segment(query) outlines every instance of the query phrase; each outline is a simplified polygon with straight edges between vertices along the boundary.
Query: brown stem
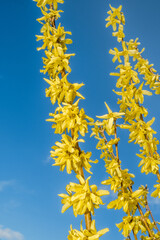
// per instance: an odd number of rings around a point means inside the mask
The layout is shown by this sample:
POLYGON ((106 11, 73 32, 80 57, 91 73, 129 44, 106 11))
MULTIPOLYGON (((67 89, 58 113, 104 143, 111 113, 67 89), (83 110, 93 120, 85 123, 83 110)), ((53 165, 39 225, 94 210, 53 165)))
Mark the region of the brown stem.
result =
POLYGON ((159 183, 160 181, 160 174, 158 170, 157 175, 159 183))
MULTIPOLYGON (((85 217, 86 229, 90 231, 91 227, 92 218, 91 216, 91 212, 87 211, 86 211, 85 215, 84 213, 85 217)), ((55 17, 51 18, 50 23, 51 21, 51 26, 55 28, 56 26, 55 22, 55 18, 53 18, 55 17)), ((78 173, 80 175, 84 178, 84 176, 83 167, 81 167, 78 173)), ((64 68, 61 72, 61 77, 63 78, 66 74, 64 68)), ((74 133, 72 129, 71 131, 71 134, 72 138, 74 137, 74 133)), ((81 150, 78 143, 77 142, 77 147, 79 150, 80 153, 81 151, 81 150)), ((50 4, 50 8, 53 9, 53 4, 50 4)))
POLYGON ((154 218, 148 203, 148 200, 146 196, 146 210, 148 210, 153 221, 158 232, 159 232, 159 230, 156 222, 154 218))
MULTIPOLYGON (((137 207, 139 211, 143 222, 148 232, 150 237, 153 237, 153 235, 149 227, 145 217, 141 208, 138 202, 137 207)), ((129 185, 129 189, 131 193, 133 192, 131 187, 129 185)))
MULTIPOLYGON (((118 148, 118 143, 115 144, 116 152, 116 156, 118 160, 119 165, 120 163, 119 155, 118 148)), ((116 120, 114 120, 115 134, 115 139, 117 139, 117 131, 116 120)))
MULTIPOLYGON (((91 212, 87 210, 85 214, 83 215, 85 215, 85 219, 86 229, 89 230, 91 229, 91 225, 92 219, 91 212)), ((79 176, 80 174, 85 180, 84 174, 83 167, 81 167, 78 172, 79 176)), ((78 141, 76 145, 77 149, 79 149, 79 153, 81 153, 81 150, 79 146, 78 141)), ((71 135, 73 139, 74 137, 74 132, 72 128, 71 130, 71 135)))
MULTIPOLYGON (((121 170, 120 162, 119 155, 118 147, 118 143, 115 144, 116 152, 116 157, 118 161, 120 170, 121 170)), ((117 139, 117 130, 116 119, 114 119, 115 134, 113 135, 115 135, 115 139, 117 139)), ((137 236, 134 231, 135 230, 132 230, 135 240, 138 240, 137 236)), ((121 185, 122 186, 122 190, 124 193, 124 188, 122 183, 121 185)), ((128 209, 128 214, 130 217, 130 213, 128 209)))
POLYGON ((133 230, 133 233, 135 240, 138 240, 137 236, 134 232, 133 230))
MULTIPOLYGON (((101 136, 102 136, 105 141, 106 145, 107 143, 108 142, 104 132, 104 129, 101 127, 99 127, 101 136)), ((116 157, 113 152, 111 153, 110 153, 115 160, 116 157)))
POLYGON ((145 217, 143 213, 139 204, 137 204, 137 206, 142 218, 142 220, 148 232, 150 237, 153 237, 153 235, 150 228, 149 227, 145 217))
MULTIPOLYGON (((53 16, 50 20, 51 24, 51 26, 55 28, 56 27, 55 22, 55 18, 53 16)), ((53 9, 53 4, 50 4, 50 9, 53 9)))
POLYGON ((61 77, 63 78, 66 74, 64 68, 61 73, 61 77))
POLYGON ((160 174, 159 169, 156 174, 158 179, 159 184, 160 182, 160 174))
POLYGON ((87 211, 86 212, 84 215, 85 215, 85 219, 86 229, 90 231, 91 229, 91 223, 92 221, 91 212, 87 211))
MULTIPOLYGON (((135 240, 138 240, 137 236, 134 231, 135 230, 132 230, 135 240)), ((128 214, 130 217, 130 213, 128 209, 128 214)), ((131 239, 129 235, 128 237, 131 239)), ((123 186, 122 187, 123 189, 123 186)))

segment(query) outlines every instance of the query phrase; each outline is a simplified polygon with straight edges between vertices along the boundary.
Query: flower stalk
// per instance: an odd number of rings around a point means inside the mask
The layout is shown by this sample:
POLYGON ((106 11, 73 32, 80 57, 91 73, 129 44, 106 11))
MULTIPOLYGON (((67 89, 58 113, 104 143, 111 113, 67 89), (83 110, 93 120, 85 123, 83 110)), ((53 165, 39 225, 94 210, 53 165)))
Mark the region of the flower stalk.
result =
POLYGON ((49 88, 46 89, 46 96, 50 98, 52 104, 58 103, 58 107, 56 108, 54 113, 50 113, 50 119, 46 119, 54 124, 52 126, 56 134, 62 134, 61 142, 56 142, 52 148, 51 155, 55 162, 53 165, 60 167, 60 171, 64 171, 65 168, 68 174, 70 174, 74 171, 79 182, 79 183, 70 182, 66 187, 67 194, 58 194, 62 199, 61 201, 63 205, 62 209, 62 213, 72 206, 74 215, 84 215, 85 219, 86 229, 83 229, 81 222, 80 231, 71 228, 70 232, 69 230, 68 240, 97 239, 109 231, 108 228, 98 231, 96 229, 95 224, 95 220, 92 220, 92 215, 94 215, 94 209, 99 207, 104 204, 102 201, 101 197, 110 193, 105 190, 98 190, 97 185, 89 185, 89 179, 92 177, 85 178, 84 173, 84 169, 91 174, 90 170, 91 166, 90 163, 97 163, 97 160, 93 162, 90 158, 92 154, 89 152, 86 153, 80 148, 79 143, 84 141, 80 136, 84 137, 88 130, 88 128, 93 119, 86 115, 84 109, 79 107, 79 101, 85 98, 77 91, 85 84, 73 83, 68 82, 68 76, 71 71, 70 62, 70 58, 76 54, 67 54, 67 45, 72 43, 71 39, 66 38, 67 35, 71 35, 71 32, 66 32, 60 23, 56 28, 56 20, 60 18, 60 14, 63 10, 58 10, 58 4, 65 2, 62 0, 35 0, 43 15, 41 18, 37 19, 42 25, 41 32, 42 35, 37 35, 37 41, 42 40, 44 44, 37 50, 45 50, 45 57, 43 57, 44 66, 41 72, 47 75, 48 78, 43 79, 49 84, 49 88))
MULTIPOLYGON (((120 52, 116 47, 114 50, 110 50, 110 54, 114 55, 113 62, 117 61, 121 64, 115 69, 119 69, 119 73, 111 73, 112 76, 118 77, 116 87, 122 90, 118 92, 113 91, 122 98, 117 100, 120 107, 120 113, 124 113, 123 120, 124 118, 124 124, 118 125, 121 129, 129 129, 130 133, 130 142, 135 141, 142 149, 140 154, 136 154, 142 159, 139 166, 143 166, 141 172, 150 173, 157 175, 159 184, 160 176, 159 169, 160 161, 160 157, 157 151, 157 146, 159 142, 152 135, 156 133, 151 127, 155 119, 153 119, 147 123, 145 122, 143 117, 145 117, 149 114, 143 105, 144 99, 144 95, 152 96, 152 92, 143 89, 144 81, 140 85, 140 80, 136 71, 137 69, 140 74, 144 76, 144 79, 151 89, 155 91, 156 94, 160 94, 160 85, 159 76, 156 71, 148 61, 142 58, 141 54, 144 50, 143 48, 141 52, 138 49, 138 39, 127 42, 124 40, 125 36, 124 31, 125 19, 124 15, 122 11, 122 6, 116 9, 110 6, 111 10, 108 11, 108 15, 106 27, 113 26, 113 36, 117 37, 117 41, 122 44, 122 49, 120 52), (135 63, 136 62, 133 70, 132 65, 130 61, 131 57, 135 63), (118 31, 116 30, 118 25, 118 31)), ((160 237, 160 233, 157 227, 152 214, 149 209, 144 215, 140 205, 146 206, 147 202, 147 192, 144 186, 143 187, 142 195, 144 199, 144 203, 137 202, 135 207, 139 210, 141 217, 140 219, 149 235, 150 239, 157 239, 160 237), (152 225, 148 219, 149 215, 153 221, 152 225), (156 234, 153 228, 157 230, 156 234)), ((154 186, 158 189, 151 195, 155 197, 158 196, 160 197, 160 188, 158 184, 154 186)), ((135 195, 130 184, 128 188, 133 197, 135 195)), ((118 154, 118 143, 115 144, 116 151, 118 154)), ((141 236, 142 239, 148 239, 148 238, 141 236)), ((117 135, 115 131, 115 136, 117 139, 117 135)), ((135 192, 140 192, 140 189, 135 192)), ((143 229, 141 229, 143 234, 143 229)), ((116 128, 116 124, 114 127, 116 128)))

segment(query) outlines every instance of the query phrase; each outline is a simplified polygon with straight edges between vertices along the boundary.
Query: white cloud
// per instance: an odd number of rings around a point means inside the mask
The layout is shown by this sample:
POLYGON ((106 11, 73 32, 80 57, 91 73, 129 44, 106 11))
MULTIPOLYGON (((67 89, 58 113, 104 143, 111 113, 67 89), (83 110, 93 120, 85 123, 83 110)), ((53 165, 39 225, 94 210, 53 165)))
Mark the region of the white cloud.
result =
POLYGON ((160 205, 160 198, 156 197, 158 198, 154 198, 149 196, 148 200, 149 204, 158 205, 160 205))
POLYGON ((3 191, 5 187, 6 188, 7 186, 11 186, 15 183, 14 182, 13 180, 8 180, 10 181, 0 181, 0 191, 3 191))
POLYGON ((24 238, 22 234, 18 232, 12 230, 8 228, 4 228, 3 226, 0 226, 0 239, 5 240, 23 240, 24 238))
POLYGON ((53 160, 49 155, 43 162, 45 164, 51 163, 53 160))

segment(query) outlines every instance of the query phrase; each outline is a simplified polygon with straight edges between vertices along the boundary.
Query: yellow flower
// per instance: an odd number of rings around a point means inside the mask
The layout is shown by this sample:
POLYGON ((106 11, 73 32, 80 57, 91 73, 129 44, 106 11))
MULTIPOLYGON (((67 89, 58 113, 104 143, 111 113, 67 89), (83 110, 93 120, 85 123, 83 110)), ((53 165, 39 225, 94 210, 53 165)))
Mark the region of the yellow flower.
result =
POLYGON ((140 44, 138 41, 138 38, 136 38, 135 41, 132 39, 128 42, 127 43, 128 49, 131 50, 137 49, 140 44))
POLYGON ((107 21, 109 22, 106 24, 106 27, 110 27, 108 26, 112 25, 114 31, 116 31, 117 25, 117 24, 121 24, 121 22, 124 26, 125 22, 125 19, 123 13, 121 12, 122 6, 119 6, 117 9, 113 7, 110 5, 111 10, 107 12, 110 16, 107 17, 106 20, 107 21))
POLYGON ((62 102, 71 103, 73 102, 76 96, 81 98, 84 99, 84 98, 77 90, 81 88, 81 87, 85 85, 83 83, 81 84, 76 83, 72 84, 67 81, 67 75, 69 74, 67 74, 61 79, 57 76, 53 79, 49 80, 45 78, 43 79, 51 86, 47 89, 46 90, 46 97, 50 97, 52 103, 53 105, 56 101, 57 100, 59 105, 62 102))
POLYGON ((123 208, 124 212, 127 213, 129 212, 134 215, 137 209, 137 205, 138 203, 142 205, 144 208, 146 201, 145 196, 146 198, 147 191, 144 186, 143 186, 139 188, 139 189, 132 193, 126 188, 122 191, 123 190, 119 190, 118 194, 118 198, 110 202, 107 206, 108 209, 112 209, 112 208, 116 209, 120 209, 123 208))
POLYGON ((73 211, 75 216, 84 214, 88 211, 92 213, 94 216, 94 210, 95 208, 99 208, 99 205, 103 205, 104 204, 101 199, 101 196, 107 195, 110 193, 106 190, 98 190, 97 192, 97 187, 98 186, 94 185, 89 186, 89 179, 92 177, 90 177, 85 180, 79 175, 75 176, 79 179, 80 184, 72 183, 72 182, 68 185, 67 185, 66 189, 69 193, 69 195, 65 194, 59 194, 59 196, 63 198, 62 200, 62 204, 64 204, 62 208, 62 213, 64 213, 69 207, 73 206, 73 211))
POLYGON ((58 2, 59 3, 63 4, 64 2, 64 0, 52 0, 54 9, 57 10, 58 6, 58 2))
POLYGON ((63 70, 68 71, 66 72, 71 72, 71 69, 69 65, 69 61, 70 57, 76 55, 74 54, 65 54, 65 53, 61 45, 59 44, 55 44, 53 49, 51 53, 50 51, 45 51, 46 57, 47 58, 43 58, 44 67, 43 65, 44 70, 41 70, 45 75, 48 71, 49 76, 53 78, 63 70))
POLYGON ((125 88, 129 87, 132 81, 137 84, 140 82, 139 77, 138 79, 138 75, 136 71, 132 70, 132 66, 131 68, 130 64, 125 65, 127 66, 121 65, 117 66, 116 69, 120 68, 120 72, 118 73, 112 73, 109 75, 113 76, 117 76, 119 77, 117 81, 116 86, 118 88, 125 88))
POLYGON ((108 111, 108 114, 106 114, 102 116, 97 116, 98 118, 103 119, 107 119, 108 121, 108 128, 111 129, 112 129, 113 123, 114 125, 114 120, 118 119, 119 118, 124 115, 124 113, 114 112, 113 113, 107 104, 106 102, 105 104, 108 111))
POLYGON ((134 61, 135 58, 136 60, 137 55, 139 55, 139 51, 138 53, 137 49, 131 49, 129 50, 128 46, 127 48, 127 44, 124 40, 122 43, 123 52, 122 50, 121 55, 124 56, 125 64, 128 63, 129 63, 129 57, 132 56, 134 61))
MULTIPOLYGON (((37 39, 37 41, 42 40, 43 40, 43 44, 42 47, 37 48, 38 51, 44 49, 48 48, 48 51, 51 51, 53 47, 54 47, 58 46, 62 48, 65 53, 67 49, 66 44, 71 44, 72 42, 72 40, 70 39, 66 39, 66 34, 71 35, 71 32, 66 32, 63 26, 62 28, 60 23, 58 27, 59 28, 55 28, 51 27, 49 22, 47 22, 44 24, 43 25, 41 29, 41 33, 44 35, 36 35, 37 39)), ((58 53, 56 51, 52 51, 56 54, 58 53)), ((39 21, 43 19, 41 18, 37 20, 39 21)))
MULTIPOLYGON (((47 8, 45 12, 44 8, 40 8, 43 15, 42 17, 37 19, 37 20, 39 23, 44 25, 44 21, 46 24, 46 22, 50 22, 51 18, 54 18, 56 21, 59 17, 60 19, 60 13, 64 12, 61 10, 57 10, 49 9, 49 13, 47 10, 48 10, 47 8)), ((51 28, 53 28, 52 26, 51 28)))
POLYGON ((107 173, 112 174, 111 176, 113 177, 110 177, 106 180, 101 183, 104 185, 111 185, 111 191, 112 189, 115 193, 116 192, 121 189, 122 185, 125 189, 126 188, 132 185, 133 185, 134 182, 130 179, 135 177, 135 175, 134 174, 130 174, 128 173, 128 169, 122 170, 121 171, 121 176, 119 176, 114 170, 114 173, 109 170, 112 169, 112 166, 108 165, 107 168, 107 173))
POLYGON ((77 143, 80 142, 84 142, 84 140, 80 139, 78 140, 74 138, 73 139, 69 136, 65 134, 63 136, 62 134, 62 138, 61 142, 56 142, 56 146, 54 146, 51 148, 55 150, 53 151, 51 151, 51 157, 55 160, 55 164, 52 165, 55 166, 60 166, 60 170, 62 171, 66 168, 67 173, 70 174, 73 169, 76 173, 81 169, 82 166, 87 172, 91 173, 90 170, 91 166, 88 162, 97 163, 97 160, 95 161, 90 160, 92 153, 90 152, 85 153, 84 151, 80 151, 77 147, 77 143))
MULTIPOLYGON (((123 230, 122 235, 123 233, 124 237, 129 237, 127 236, 131 233, 132 229, 136 235, 137 235, 140 230, 141 230, 142 234, 143 233, 147 231, 145 227, 144 222, 142 221, 140 216, 127 216, 123 217, 123 222, 120 223, 115 225, 119 228, 119 231, 123 230)), ((148 223, 151 223, 149 219, 147 218, 148 223)))
POLYGON ((53 1, 51 0, 32 0, 36 2, 37 2, 37 6, 40 7, 44 7, 48 4, 52 4, 53 1))
POLYGON ((116 48, 115 47, 113 51, 112 49, 108 52, 113 55, 114 55, 114 58, 112 60, 114 63, 118 58, 118 60, 121 64, 122 61, 120 57, 123 56, 125 60, 125 65, 129 66, 127 65, 131 64, 129 62, 129 57, 132 56, 135 60, 138 54, 139 56, 139 52, 135 49, 131 49, 129 50, 126 45, 126 42, 124 41, 122 41, 122 45, 123 51, 120 51, 116 48))
POLYGON ((157 173, 159 170, 160 161, 160 157, 159 154, 155 154, 152 156, 151 156, 147 154, 147 156, 146 156, 144 151, 140 154, 135 154, 139 157, 142 158, 142 159, 139 164, 138 167, 142 166, 141 172, 143 173, 145 172, 146 174, 150 173, 157 174, 157 173))
POLYGON ((46 120, 55 123, 51 126, 54 128, 55 128, 55 133, 59 133, 59 134, 63 133, 67 128, 68 132, 71 130, 73 131, 74 135, 78 136, 78 131, 83 137, 88 131, 88 127, 89 123, 87 121, 93 122, 93 119, 89 117, 85 114, 84 109, 79 110, 78 104, 79 100, 78 100, 73 104, 71 104, 63 103, 64 106, 59 106, 56 110, 54 114, 52 113, 50 113, 50 117, 51 116, 54 118, 46 120))
POLYGON ((158 197, 160 198, 160 185, 158 180, 158 184, 154 185, 155 186, 153 187, 157 189, 150 195, 155 198, 158 197))
POLYGON ((80 231, 77 230, 72 228, 72 224, 71 226, 71 230, 69 231, 68 240, 99 240, 99 236, 100 237, 105 234, 105 233, 109 231, 109 229, 108 228, 102 229, 104 230, 97 231, 95 225, 95 220, 93 220, 91 224, 91 228, 90 230, 84 229, 83 230, 82 223, 81 221, 80 231))
POLYGON ((37 6, 40 7, 44 7, 49 4, 53 4, 54 9, 57 10, 58 4, 59 3, 64 3, 64 1, 62 0, 33 0, 33 1, 37 2, 37 6))
POLYGON ((120 57, 122 54, 122 52, 118 52, 120 51, 116 48, 113 49, 115 50, 110 49, 109 53, 112 55, 114 55, 114 58, 112 60, 114 63, 118 58, 118 60, 121 64, 122 61, 120 57))
POLYGON ((140 102, 138 103, 143 104, 144 98, 143 94, 144 95, 151 96, 152 94, 152 93, 146 90, 142 90, 144 82, 138 87, 140 88, 136 89, 134 96, 137 103, 140 102))
POLYGON ((117 41, 119 42, 123 41, 122 40, 125 36, 125 35, 123 31, 123 26, 124 25, 120 24, 118 30, 118 32, 113 32, 112 35, 116 37, 117 37, 117 41))
POLYGON ((139 143, 140 144, 144 141, 146 140, 146 134, 150 140, 151 139, 153 138, 153 134, 157 134, 156 133, 151 127, 151 126, 153 123, 155 119, 156 118, 152 118, 152 120, 151 120, 146 123, 144 122, 145 121, 139 120, 139 122, 132 122, 132 126, 128 125, 129 131, 131 132, 130 135, 130 140, 129 142, 135 141, 135 143, 139 143))

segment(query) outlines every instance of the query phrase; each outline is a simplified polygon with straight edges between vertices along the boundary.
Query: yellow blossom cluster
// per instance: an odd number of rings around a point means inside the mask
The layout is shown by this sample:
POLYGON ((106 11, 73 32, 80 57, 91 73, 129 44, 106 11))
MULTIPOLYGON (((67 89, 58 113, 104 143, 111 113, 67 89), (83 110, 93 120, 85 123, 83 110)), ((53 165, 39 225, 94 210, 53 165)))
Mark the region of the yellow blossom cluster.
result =
POLYGON ((110 202, 107 207, 107 208, 111 209, 110 208, 120 209, 123 208, 123 211, 126 213, 128 213, 128 211, 134 215, 137 209, 137 205, 138 203, 144 207, 146 199, 145 198, 147 193, 145 188, 143 186, 137 190, 133 192, 126 188, 124 192, 123 190, 118 191, 118 195, 117 199, 110 202))
POLYGON ((87 120, 88 120, 93 123, 93 119, 85 115, 84 109, 79 110, 78 104, 79 100, 78 100, 73 104, 63 103, 63 106, 59 106, 58 109, 57 107, 54 114, 51 114, 49 115, 54 118, 46 120, 49 121, 53 122, 55 123, 51 126, 54 128, 55 128, 55 133, 62 134, 67 128, 68 132, 72 129, 73 129, 74 135, 78 136, 78 132, 79 133, 83 136, 88 132, 88 124, 87 120))
POLYGON ((58 7, 58 3, 62 3, 61 4, 65 2, 62 0, 35 0, 33 1, 37 2, 37 6, 40 7, 45 7, 46 9, 46 5, 54 4, 53 5, 53 7, 56 11, 58 7))
MULTIPOLYGON (((118 224, 115 225, 119 228, 119 231, 123 230, 123 232, 122 232, 125 237, 128 237, 129 233, 133 230, 137 235, 140 230, 141 230, 142 233, 146 233, 146 229, 144 223, 142 222, 140 217, 138 216, 125 216, 127 217, 123 217, 123 222, 122 222, 118 224)), ((150 227, 150 229, 153 229, 154 225, 148 218, 148 223, 150 227)), ((145 217, 147 218, 149 214, 147 213, 149 212, 146 212, 145 217)), ((140 238, 143 239, 143 238, 144 237, 140 238)), ((157 237, 159 236, 158 234, 157 237)))
POLYGON ((108 26, 112 25, 114 31, 116 31, 117 27, 117 23, 119 27, 120 24, 121 26, 121 22, 124 26, 125 22, 125 18, 122 12, 121 13, 122 7, 123 6, 119 6, 117 9, 113 7, 110 4, 110 8, 111 8, 107 13, 110 15, 106 18, 106 22, 107 20, 108 22, 106 25, 106 27, 110 27, 108 26))
POLYGON ((83 229, 82 224, 82 223, 81 221, 80 231, 77 230, 72 228, 72 224, 71 226, 71 230, 69 232, 68 240, 85 240, 83 239, 88 240, 99 240, 99 236, 100 237, 105 234, 105 233, 109 231, 109 229, 108 228, 98 231, 96 229, 95 224, 95 220, 93 220, 91 224, 91 229, 89 232, 87 229, 83 229))
POLYGON ((69 207, 73 207, 74 216, 85 214, 86 228, 84 231, 81 225, 81 231, 71 229, 69 233, 68 239, 75 239, 79 240, 81 239, 98 240, 100 236, 106 233, 109 229, 105 229, 97 232, 94 219, 92 222, 91 214, 94 214, 94 209, 103 204, 101 196, 110 194, 105 190, 97 190, 96 185, 89 185, 89 181, 90 177, 85 180, 83 169, 84 169, 91 174, 90 168, 91 168, 90 162, 95 163, 99 161, 93 161, 89 158, 93 155, 89 152, 86 153, 80 148, 79 143, 84 141, 83 139, 79 139, 79 135, 84 136, 88 131, 88 127, 94 120, 86 115, 84 109, 79 107, 79 101, 84 98, 78 90, 85 84, 81 83, 70 83, 68 80, 68 75, 71 71, 70 62, 70 58, 76 54, 67 54, 67 45, 72 43, 71 39, 67 37, 71 32, 66 31, 60 23, 56 27, 56 21, 61 17, 60 15, 63 11, 58 9, 58 4, 65 2, 62 0, 34 0, 40 9, 43 16, 36 20, 41 24, 42 24, 41 35, 37 35, 37 41, 42 41, 42 46, 38 47, 37 50, 44 50, 43 64, 43 68, 40 72, 47 75, 44 79, 50 86, 46 89, 46 97, 50 98, 52 104, 58 104, 54 113, 50 113, 50 117, 47 121, 53 122, 52 128, 54 128, 56 134, 62 134, 62 138, 61 141, 57 141, 52 148, 51 157, 55 161, 54 166, 59 166, 61 171, 62 171, 66 168, 67 173, 70 174, 74 171, 80 183, 70 183, 66 188, 68 194, 59 194, 59 196, 63 198, 62 201, 63 207, 61 212, 65 212, 69 207))
POLYGON ((98 190, 97 192, 97 186, 95 185, 89 185, 89 179, 92 177, 90 177, 85 180, 80 175, 76 175, 79 180, 80 184, 73 183, 71 182, 70 184, 66 186, 66 191, 67 191, 69 195, 65 194, 59 194, 59 196, 63 198, 62 200, 62 204, 64 204, 62 208, 62 213, 66 211, 69 207, 73 206, 73 212, 75 216, 85 214, 85 212, 89 210, 94 216, 94 209, 100 208, 99 207, 99 205, 103 205, 103 203, 101 199, 101 196, 107 195, 110 193, 106 190, 98 190))
POLYGON ((57 75, 54 82, 45 78, 43 79, 51 86, 47 89, 46 90, 46 96, 49 97, 50 97, 51 103, 54 104, 55 104, 57 100, 59 105, 61 103, 64 102, 69 103, 73 102, 76 96, 81 98, 84 99, 84 98, 77 90, 81 88, 84 84, 83 83, 81 84, 76 83, 72 84, 67 81, 67 74, 62 78, 60 79, 57 75))
POLYGON ((78 173, 78 171, 82 166, 87 172, 91 173, 90 170, 91 166, 88 162, 97 163, 97 161, 94 161, 90 160, 91 154, 92 156, 91 152, 84 153, 86 152, 82 151, 79 151, 79 149, 77 149, 77 143, 80 142, 84 142, 84 140, 82 139, 77 140, 76 138, 72 138, 69 136, 63 133, 61 142, 56 142, 56 146, 54 146, 51 148, 55 150, 53 151, 51 151, 51 157, 55 160, 55 164, 52 165, 55 166, 60 166, 60 170, 63 171, 65 168, 66 166, 67 173, 70 174, 72 170, 77 173, 78 173))

